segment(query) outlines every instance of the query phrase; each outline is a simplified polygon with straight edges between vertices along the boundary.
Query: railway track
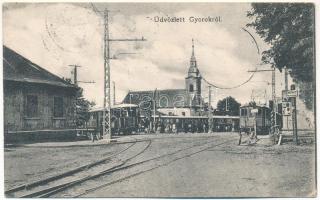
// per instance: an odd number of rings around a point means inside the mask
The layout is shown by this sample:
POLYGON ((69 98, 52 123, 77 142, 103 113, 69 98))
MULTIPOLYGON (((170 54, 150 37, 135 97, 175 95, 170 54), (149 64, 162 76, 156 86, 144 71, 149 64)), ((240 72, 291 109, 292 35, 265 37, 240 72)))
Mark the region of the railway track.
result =
POLYGON ((118 152, 112 155, 99 160, 79 167, 65 172, 58 175, 53 176, 40 180, 30 183, 24 184, 20 186, 5 191, 5 195, 8 197, 40 197, 45 196, 46 193, 54 191, 61 190, 61 188, 66 188, 69 186, 80 183, 87 180, 88 177, 94 177, 96 171, 105 172, 121 166, 132 159, 144 152, 151 144, 151 140, 140 140, 142 141, 135 140, 132 144, 118 152), (137 148, 138 153, 132 155, 132 153, 121 155, 129 150, 134 149, 132 148, 137 148), (147 143, 147 145, 139 146, 142 143, 147 143))
MULTIPOLYGON (((132 161, 147 150, 151 144, 151 140, 146 140, 136 141, 131 145, 117 153, 111 156, 85 166, 80 167, 74 170, 69 171, 57 176, 52 177, 30 184, 26 184, 16 188, 14 188, 5 192, 8 197, 35 198, 33 197, 40 198, 53 197, 58 194, 64 193, 62 197, 80 197, 99 189, 125 180, 138 175, 155 169, 192 155, 196 154, 214 147, 225 144, 235 140, 233 139, 217 144, 212 144, 212 141, 194 145, 165 154, 148 159, 134 162, 132 161), (98 185, 94 180, 107 176, 116 176, 117 178, 112 178, 106 183, 98 185), (90 186, 85 186, 86 190, 72 191, 70 195, 67 191, 91 181, 93 181, 90 186), (115 158, 112 162, 111 157, 115 158), (126 153, 123 156, 122 153, 126 153), (144 170, 139 170, 138 168, 142 169, 144 170)), ((193 142, 207 140, 207 136, 205 139, 193 141, 193 142)))
POLYGON ((105 187, 121 182, 133 177, 153 170, 162 167, 166 166, 173 162, 199 153, 215 147, 235 141, 235 138, 229 140, 217 143, 213 142, 208 142, 200 144, 193 145, 189 147, 180 149, 169 153, 158 156, 152 158, 130 163, 121 167, 111 170, 107 173, 99 177, 101 180, 94 180, 87 182, 79 187, 71 188, 63 193, 60 193, 56 196, 51 197, 84 197, 88 194, 105 187), (103 185, 98 183, 103 182, 103 185))
MULTIPOLYGON (((139 167, 139 169, 133 170, 127 174, 122 176, 118 174, 114 174, 114 177, 118 177, 114 180, 111 180, 97 186, 94 186, 89 189, 85 189, 84 191, 75 195, 65 196, 62 197, 82 197, 88 194, 105 187, 124 181, 128 179, 150 171, 169 165, 169 164, 187 157, 189 157, 202 152, 210 149, 216 147, 235 141, 235 139, 231 139, 222 142, 216 143, 212 142, 208 142, 204 144, 196 145, 178 150, 173 152, 148 159, 141 161, 136 162, 116 169, 110 172, 110 174, 119 172, 130 169, 130 168, 139 167)), ((87 188, 88 186, 83 187, 87 188)), ((72 191, 73 193, 76 191, 72 191)), ((109 177, 106 178, 109 179, 109 177)))

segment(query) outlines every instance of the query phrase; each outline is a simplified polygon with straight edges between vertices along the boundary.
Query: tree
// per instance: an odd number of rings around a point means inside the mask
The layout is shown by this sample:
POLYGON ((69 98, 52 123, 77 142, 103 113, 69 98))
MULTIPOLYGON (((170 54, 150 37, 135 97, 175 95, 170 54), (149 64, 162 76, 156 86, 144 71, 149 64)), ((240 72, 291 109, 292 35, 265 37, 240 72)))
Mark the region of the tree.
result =
POLYGON ((235 116, 239 115, 239 109, 241 104, 234 99, 234 98, 230 96, 218 101, 217 106, 217 110, 216 108, 215 114, 220 115, 228 115, 235 116))
POLYGON ((80 87, 76 95, 76 123, 77 127, 80 127, 84 125, 85 123, 89 118, 89 109, 96 104, 94 103, 96 102, 91 102, 87 100, 83 97, 83 89, 81 88, 80 87))
MULTIPOLYGON (((312 85, 314 78, 314 47, 315 43, 314 30, 315 32, 314 5, 311 3, 252 3, 252 10, 247 13, 247 16, 254 20, 246 26, 255 28, 256 31, 265 42, 270 45, 270 48, 262 53, 262 62, 266 64, 270 64, 281 71, 285 66, 290 70, 290 74, 296 83, 307 84, 313 88, 312 85)), ((313 94, 308 96, 301 96, 309 109, 313 100, 313 94)))

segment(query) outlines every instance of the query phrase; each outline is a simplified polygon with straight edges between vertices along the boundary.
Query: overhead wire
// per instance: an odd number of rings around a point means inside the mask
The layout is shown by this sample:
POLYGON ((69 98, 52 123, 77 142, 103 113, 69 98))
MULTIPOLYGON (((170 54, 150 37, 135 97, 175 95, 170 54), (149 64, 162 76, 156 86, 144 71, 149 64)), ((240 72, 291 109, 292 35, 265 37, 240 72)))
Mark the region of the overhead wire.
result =
MULTIPOLYGON (((222 87, 215 84, 209 81, 205 78, 204 77, 200 72, 200 74, 203 80, 209 85, 215 88, 222 89, 233 89, 238 88, 244 85, 250 81, 251 81, 251 80, 254 76, 256 72, 257 71, 253 71, 249 78, 243 82, 237 85, 229 87, 222 87)), ((257 49, 257 52, 259 56, 260 54, 260 50, 257 42, 254 37, 249 31, 244 28, 241 29, 250 35, 250 36, 253 40, 257 49)))

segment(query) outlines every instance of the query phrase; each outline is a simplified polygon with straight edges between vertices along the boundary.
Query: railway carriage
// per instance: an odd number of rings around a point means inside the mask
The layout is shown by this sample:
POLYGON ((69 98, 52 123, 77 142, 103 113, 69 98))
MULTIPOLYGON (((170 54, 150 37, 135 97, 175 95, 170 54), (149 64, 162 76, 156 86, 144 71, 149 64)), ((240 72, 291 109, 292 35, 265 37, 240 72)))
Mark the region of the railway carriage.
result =
MULTIPOLYGON (((112 134, 129 134, 135 132, 137 132, 138 128, 139 120, 139 108, 137 105, 133 104, 120 104, 112 106, 111 111, 111 130, 112 134)), ((93 129, 94 129, 101 134, 102 134, 103 116, 103 108, 99 108, 95 109, 90 110, 90 117, 87 123, 87 127, 93 129)))
MULTIPOLYGON (((253 106, 248 105, 244 106, 240 106, 240 126, 239 130, 241 132, 246 132, 248 133, 254 129, 256 125, 257 130, 257 134, 264 135, 269 134, 271 127, 271 111, 272 111, 269 107, 265 106, 253 106), (254 114, 252 111, 254 111, 252 110, 256 109, 257 113, 254 114)), ((278 113, 276 113, 276 126, 280 128, 281 128, 281 115, 278 113)))
POLYGON ((208 117, 206 116, 173 116, 163 115, 161 116, 152 116, 152 121, 154 117, 156 121, 155 126, 157 132, 162 133, 171 133, 186 132, 184 133, 191 132, 200 132, 205 133, 203 132, 208 132, 209 125, 208 124, 208 117))

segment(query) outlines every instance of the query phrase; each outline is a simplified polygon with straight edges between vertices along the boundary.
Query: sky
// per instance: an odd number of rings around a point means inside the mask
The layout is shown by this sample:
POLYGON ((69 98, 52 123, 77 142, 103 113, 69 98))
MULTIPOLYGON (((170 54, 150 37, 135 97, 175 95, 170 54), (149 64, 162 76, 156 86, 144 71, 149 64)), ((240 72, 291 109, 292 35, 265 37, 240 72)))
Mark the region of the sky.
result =
MULTIPOLYGON (((185 88, 185 79, 188 70, 191 53, 192 38, 194 40, 195 54, 201 75, 210 82, 221 87, 232 87, 247 81, 251 75, 247 70, 262 69, 271 69, 266 65, 260 65, 261 61, 255 44, 251 36, 241 28, 251 21, 245 14, 252 8, 246 3, 94 3, 4 3, 3 8, 3 41, 5 45, 42 67, 61 77, 71 78, 71 65, 80 65, 78 77, 79 81, 95 81, 95 84, 79 83, 84 90, 84 95, 88 100, 96 102, 99 107, 103 104, 103 18, 100 12, 106 8, 110 10, 109 17, 110 39, 139 38, 143 37, 147 40, 143 42, 110 42, 110 56, 118 59, 111 59, 111 82, 115 81, 116 93, 116 101, 120 103, 129 90, 177 89, 185 88), (187 20, 191 17, 220 17, 221 22, 212 22, 192 23, 187 20), (155 17, 184 17, 186 22, 182 23, 156 22, 155 17)), ((266 92, 267 99, 271 99, 271 72, 254 73, 253 78, 246 84, 238 88, 229 90, 221 89, 214 90, 212 106, 216 105, 217 101, 226 96, 233 96, 243 104, 250 101, 253 89, 256 95, 266 92)), ((283 74, 276 72, 277 95, 281 96, 281 90, 284 89, 283 74)), ((253 35, 261 52, 268 47, 252 29, 245 28, 253 35)), ((207 100, 208 92, 207 84, 203 83, 203 97, 207 100)))

